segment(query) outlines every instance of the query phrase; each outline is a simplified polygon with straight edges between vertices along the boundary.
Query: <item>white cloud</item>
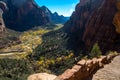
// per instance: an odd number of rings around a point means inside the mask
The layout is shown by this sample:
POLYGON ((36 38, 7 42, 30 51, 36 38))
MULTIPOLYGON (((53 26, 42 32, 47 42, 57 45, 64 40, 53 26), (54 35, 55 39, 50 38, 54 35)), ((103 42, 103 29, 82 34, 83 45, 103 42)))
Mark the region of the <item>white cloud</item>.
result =
POLYGON ((72 3, 71 8, 69 11, 70 11, 70 14, 72 14, 75 9, 76 4, 74 3, 72 3))
POLYGON ((70 12, 71 14, 74 10, 72 7, 70 10, 70 12))

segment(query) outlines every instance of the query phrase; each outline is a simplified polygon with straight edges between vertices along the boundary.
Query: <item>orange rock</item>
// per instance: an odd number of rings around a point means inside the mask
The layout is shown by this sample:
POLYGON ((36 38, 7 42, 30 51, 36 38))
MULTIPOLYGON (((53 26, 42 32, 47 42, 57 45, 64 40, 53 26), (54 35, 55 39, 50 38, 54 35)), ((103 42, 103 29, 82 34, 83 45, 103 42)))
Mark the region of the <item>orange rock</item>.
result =
POLYGON ((29 76, 27 80, 54 80, 57 76, 52 74, 42 73, 37 73, 39 74, 34 74, 29 76))
POLYGON ((120 11, 116 13, 114 17, 113 24, 115 25, 116 31, 116 32, 120 34, 120 11))
POLYGON ((87 65, 86 64, 86 60, 82 60, 80 61, 76 64, 83 66, 87 65))
POLYGON ((83 66, 75 65, 71 68, 76 71, 80 71, 80 70, 82 67, 83 66))
POLYGON ((70 69, 67 69, 62 75, 58 76, 59 79, 64 80, 74 80, 74 75, 75 71, 70 69))

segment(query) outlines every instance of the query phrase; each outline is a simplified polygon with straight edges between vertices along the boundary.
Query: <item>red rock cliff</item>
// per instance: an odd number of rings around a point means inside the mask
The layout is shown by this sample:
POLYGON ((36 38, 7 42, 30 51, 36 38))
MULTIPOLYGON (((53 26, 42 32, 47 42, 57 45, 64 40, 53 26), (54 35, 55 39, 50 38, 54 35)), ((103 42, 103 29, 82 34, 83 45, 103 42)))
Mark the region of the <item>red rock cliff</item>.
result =
MULTIPOLYGON (((120 52, 120 35, 116 30, 116 28, 114 24, 113 26, 113 22, 116 23, 116 21, 113 21, 115 15, 118 11, 116 5, 119 1, 120 0, 81 0, 80 3, 77 4, 75 12, 74 11, 70 19, 65 25, 65 27, 64 27, 67 33, 69 34, 70 38, 70 42, 72 42, 73 46, 71 46, 75 51, 79 53, 81 51, 79 50, 87 51, 89 52, 94 44, 97 42, 98 42, 101 49, 104 52, 111 50, 115 50, 120 52)), ((117 19, 117 25, 120 22, 120 19, 117 19)))
POLYGON ((5 3, 1 1, 0 2, 0 36, 5 30, 5 26, 3 18, 3 12, 6 11, 7 7, 5 3))
POLYGON ((34 1, 35 0, 2 0, 7 4, 8 8, 8 11, 5 13, 4 14, 5 23, 8 28, 16 30, 21 31, 27 30, 35 26, 39 26, 44 24, 49 23, 49 20, 47 16, 44 11, 41 11, 43 10, 39 7, 37 5, 34 1))

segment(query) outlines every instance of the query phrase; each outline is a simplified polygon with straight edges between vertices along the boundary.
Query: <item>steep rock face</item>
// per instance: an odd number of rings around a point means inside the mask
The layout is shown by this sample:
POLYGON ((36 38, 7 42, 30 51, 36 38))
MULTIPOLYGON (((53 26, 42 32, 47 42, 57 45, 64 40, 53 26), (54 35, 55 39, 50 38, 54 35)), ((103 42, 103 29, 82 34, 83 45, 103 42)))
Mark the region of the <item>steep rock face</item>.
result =
POLYGON ((5 30, 5 26, 3 18, 3 10, 4 12, 7 8, 6 4, 4 2, 0 1, 0 34, 4 32, 5 30))
MULTIPOLYGON (((78 53, 82 50, 88 53, 91 49, 93 45, 97 42, 99 45, 103 53, 110 50, 115 50, 120 51, 120 33, 119 35, 116 31, 116 27, 113 24, 113 19, 117 11, 116 4, 116 0, 81 0, 79 4, 76 6, 76 10, 73 13, 70 19, 65 25, 65 31, 69 34, 70 38, 70 43, 74 44, 70 47, 73 49, 78 53)), ((118 22, 120 20, 119 18, 118 22)))
MULTIPOLYGON (((115 62, 116 61, 118 60, 119 61, 119 59, 118 58, 119 58, 119 56, 115 54, 114 55, 102 56, 100 58, 94 58, 90 60, 85 60, 83 59, 83 60, 81 60, 70 69, 68 69, 65 72, 57 77, 56 77, 56 79, 53 80, 93 80, 92 77, 96 73, 97 70, 99 70, 100 68, 103 68, 104 66, 106 66, 106 64, 110 63, 112 61, 113 64, 113 61, 112 60, 113 60, 113 58, 117 58, 117 60, 114 59, 114 61, 116 65, 115 66, 119 67, 119 65, 117 65, 118 64, 118 62, 115 62), (116 56, 118 56, 118 58, 116 56)), ((107 73, 109 73, 110 75, 109 76, 111 75, 112 77, 111 79, 108 79, 108 78, 104 79, 104 78, 107 74, 104 74, 105 76, 103 78, 100 79, 100 78, 94 79, 94 80, 113 80, 114 79, 114 80, 119 80, 119 79, 117 79, 119 77, 119 74, 117 73, 117 71, 115 71, 115 69, 116 67, 115 67, 114 70, 107 68, 107 73), (110 74, 111 72, 109 73, 110 70, 112 70, 113 71, 113 73, 116 73, 118 76, 114 76, 114 75, 113 76, 110 74), (114 77, 114 78, 113 78, 114 77)), ((106 72, 106 70, 103 71, 103 72, 106 72)), ((98 76, 100 76, 99 74, 98 76)), ((110 66, 110 65, 107 65, 110 66)), ((113 67, 113 66, 112 66, 113 67)))
POLYGON ((5 2, 1 1, 0 2, 0 49, 6 47, 11 46, 11 45, 20 43, 20 39, 16 36, 12 34, 18 34, 14 32, 15 31, 9 30, 7 29, 5 24, 4 23, 3 15, 8 9, 8 8, 5 2))
POLYGON ((4 15, 5 23, 7 27, 12 29, 22 31, 32 28, 32 27, 41 25, 45 24, 49 22, 49 20, 47 16, 44 12, 45 11, 42 11, 40 7, 38 7, 36 3, 35 4, 34 0, 18 0, 20 1, 16 0, 1 0, 3 1, 7 4, 8 8, 8 10, 4 15))
POLYGON ((116 32, 120 34, 120 0, 118 0, 116 6, 118 10, 114 17, 113 24, 114 24, 116 28, 116 32))
POLYGON ((59 15, 57 12, 53 13, 47 8, 48 7, 43 6, 41 8, 46 14, 48 16, 51 23, 57 23, 55 24, 59 23, 63 23, 62 24, 66 22, 69 18, 70 17, 64 17, 63 15, 59 15))

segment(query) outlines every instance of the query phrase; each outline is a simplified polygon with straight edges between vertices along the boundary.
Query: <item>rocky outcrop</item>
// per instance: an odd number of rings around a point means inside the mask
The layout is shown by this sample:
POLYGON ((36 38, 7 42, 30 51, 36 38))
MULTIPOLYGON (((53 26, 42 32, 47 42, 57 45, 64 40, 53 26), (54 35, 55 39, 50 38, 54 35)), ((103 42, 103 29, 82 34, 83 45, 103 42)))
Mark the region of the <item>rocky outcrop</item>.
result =
POLYGON ((104 67, 104 65, 111 62, 112 60, 116 55, 109 55, 107 56, 102 56, 99 58, 94 58, 91 60, 82 60, 77 63, 77 64, 72 67, 72 69, 67 69, 64 73, 60 75, 55 79, 53 80, 91 80, 92 77, 95 72, 99 69, 103 67, 104 67))
POLYGON ((105 67, 101 69, 96 72, 93 76, 91 80, 120 80, 120 67, 119 69, 120 63, 119 65, 120 61, 120 55, 118 56, 117 56, 113 59, 111 63, 104 66, 105 67))
POLYGON ((5 3, 1 1, 0 2, 0 33, 1 35, 4 31, 5 33, 5 26, 3 18, 3 12, 7 10, 7 7, 5 3))
POLYGON ((60 15, 56 12, 52 13, 46 6, 42 6, 41 9, 46 13, 49 18, 51 23, 59 24, 58 23, 64 24, 69 18, 70 17, 65 17, 62 15, 60 15))
POLYGON ((39 74, 34 74, 29 76, 27 80, 54 80, 57 76, 51 74, 43 73, 37 73, 39 74))
POLYGON ((4 13, 4 17, 5 23, 8 28, 16 30, 21 31, 27 30, 35 26, 39 26, 44 24, 49 23, 49 20, 47 16, 43 10, 39 7, 37 5, 34 1, 35 0, 18 0, 20 1, 16 0, 1 0, 3 1, 7 4, 8 8, 8 11, 4 13))
MULTIPOLYGON (((68 34, 70 38, 69 43, 70 41, 70 43, 69 47, 75 50, 77 55, 81 50, 86 52, 83 53, 89 53, 94 44, 97 43, 99 44, 100 48, 102 51, 104 53, 110 50, 115 50, 120 52, 120 34, 118 34, 119 32, 119 23, 120 21, 119 16, 119 12, 116 7, 116 1, 120 1, 118 0, 81 0, 80 3, 77 4, 75 11, 72 15, 70 19, 65 25, 65 30, 68 34), (116 17, 114 18, 114 17, 116 13, 116 17), (114 20, 114 22, 113 22, 113 18, 114 20), (113 26, 113 23, 115 24, 113 26), (117 30, 116 28, 117 26, 117 30)), ((118 2, 117 3, 119 6, 118 2)))
POLYGON ((113 23, 114 24, 116 28, 116 31, 119 35, 120 33, 120 0, 118 0, 116 6, 118 10, 119 11, 115 14, 114 18, 113 23))
POLYGON ((83 59, 81 60, 70 69, 68 69, 62 74, 58 76, 51 74, 44 73, 40 73, 34 74, 29 76, 27 80, 92 80, 92 78, 95 72, 101 68, 103 68, 106 64, 110 63, 113 59, 115 57, 119 55, 119 54, 115 52, 112 54, 110 54, 106 56, 102 56, 98 58, 94 58, 90 60, 91 59, 86 60, 88 59, 83 59))

